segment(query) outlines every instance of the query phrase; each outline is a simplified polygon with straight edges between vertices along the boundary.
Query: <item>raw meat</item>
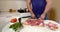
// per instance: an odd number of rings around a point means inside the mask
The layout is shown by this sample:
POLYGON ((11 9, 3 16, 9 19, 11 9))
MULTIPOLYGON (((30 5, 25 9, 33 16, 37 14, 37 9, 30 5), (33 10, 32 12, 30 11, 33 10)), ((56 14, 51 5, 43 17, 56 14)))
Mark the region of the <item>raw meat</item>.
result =
POLYGON ((50 22, 46 25, 51 29, 54 30, 58 29, 58 25, 50 22))
POLYGON ((28 20, 24 23, 31 25, 32 26, 37 26, 35 25, 40 26, 44 26, 44 22, 38 19, 34 19, 36 20, 28 20))

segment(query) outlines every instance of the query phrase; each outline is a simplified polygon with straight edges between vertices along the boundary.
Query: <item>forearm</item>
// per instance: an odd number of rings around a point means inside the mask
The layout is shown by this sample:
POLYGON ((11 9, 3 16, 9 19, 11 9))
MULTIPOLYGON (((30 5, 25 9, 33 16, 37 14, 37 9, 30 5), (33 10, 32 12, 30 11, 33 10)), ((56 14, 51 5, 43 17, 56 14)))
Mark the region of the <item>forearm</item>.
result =
POLYGON ((45 14, 51 9, 52 5, 52 3, 51 2, 47 3, 47 4, 43 13, 44 14, 45 14))
POLYGON ((28 4, 27 6, 29 11, 30 11, 31 14, 33 14, 31 4, 28 4))
POLYGON ((28 9, 31 14, 33 14, 32 10, 31 1, 32 0, 26 0, 27 6, 28 9))

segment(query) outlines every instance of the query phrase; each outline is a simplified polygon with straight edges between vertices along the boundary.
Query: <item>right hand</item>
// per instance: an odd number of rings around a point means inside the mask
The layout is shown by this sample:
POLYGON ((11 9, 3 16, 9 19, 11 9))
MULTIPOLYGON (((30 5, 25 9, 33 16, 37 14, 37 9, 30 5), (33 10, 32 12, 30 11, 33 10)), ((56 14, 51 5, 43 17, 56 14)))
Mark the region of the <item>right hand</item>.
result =
POLYGON ((35 18, 35 15, 33 14, 30 15, 32 16, 30 17, 35 18))

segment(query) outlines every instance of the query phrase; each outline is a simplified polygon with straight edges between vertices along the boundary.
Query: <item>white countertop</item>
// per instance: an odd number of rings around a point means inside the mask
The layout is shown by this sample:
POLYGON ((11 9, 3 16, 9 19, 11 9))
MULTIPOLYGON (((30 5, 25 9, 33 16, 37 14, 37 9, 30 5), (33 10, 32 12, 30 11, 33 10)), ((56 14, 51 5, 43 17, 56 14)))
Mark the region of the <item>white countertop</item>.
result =
MULTIPOLYGON (((43 27, 35 26, 37 27, 33 26, 28 25, 30 26, 26 25, 22 25, 25 27, 21 30, 18 31, 22 32, 60 32, 60 24, 56 23, 55 21, 49 20, 44 20, 45 25, 46 24, 50 22, 54 23, 58 25, 59 29, 55 30, 57 31, 51 30, 47 27, 48 26, 43 27), (42 31, 42 30, 43 30, 44 31, 42 31)), ((9 26, 12 24, 10 23, 6 25, 2 30, 2 32, 14 32, 14 30, 9 28, 9 26)), ((28 20, 24 18, 22 20, 22 23, 25 23, 23 21, 24 21, 28 20)))
POLYGON ((11 18, 17 17, 17 18, 25 16, 30 16, 30 13, 21 13, 15 12, 11 13, 7 12, 3 12, 1 13, 0 14, 0 32, 1 32, 2 28, 7 24, 8 24, 11 18))

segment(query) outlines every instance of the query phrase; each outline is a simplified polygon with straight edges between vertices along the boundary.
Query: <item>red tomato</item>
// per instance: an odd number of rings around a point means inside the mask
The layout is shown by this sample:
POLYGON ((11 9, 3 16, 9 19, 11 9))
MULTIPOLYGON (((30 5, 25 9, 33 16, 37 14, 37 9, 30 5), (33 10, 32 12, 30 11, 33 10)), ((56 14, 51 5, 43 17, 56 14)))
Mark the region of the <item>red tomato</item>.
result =
POLYGON ((14 23, 17 22, 17 18, 13 18, 13 20, 12 18, 10 22, 14 23))

